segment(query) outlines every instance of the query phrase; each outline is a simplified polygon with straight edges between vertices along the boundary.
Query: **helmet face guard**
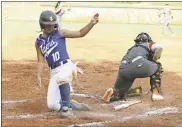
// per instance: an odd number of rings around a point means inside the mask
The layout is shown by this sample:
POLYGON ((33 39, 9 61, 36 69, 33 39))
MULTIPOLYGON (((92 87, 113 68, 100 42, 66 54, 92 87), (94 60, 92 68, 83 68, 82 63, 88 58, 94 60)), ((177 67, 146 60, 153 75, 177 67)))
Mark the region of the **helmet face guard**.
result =
POLYGON ((46 25, 54 25, 54 28, 58 28, 57 18, 54 12, 47 10, 45 11, 43 11, 40 16, 39 21, 39 23, 41 30, 45 28, 46 25))
POLYGON ((144 42, 152 42, 152 40, 150 36, 146 33, 143 32, 139 34, 134 41, 137 43, 144 42))
POLYGON ((39 23, 41 30, 45 28, 46 25, 54 25, 54 28, 57 29, 58 27, 57 21, 56 23, 47 23, 39 21, 39 23))

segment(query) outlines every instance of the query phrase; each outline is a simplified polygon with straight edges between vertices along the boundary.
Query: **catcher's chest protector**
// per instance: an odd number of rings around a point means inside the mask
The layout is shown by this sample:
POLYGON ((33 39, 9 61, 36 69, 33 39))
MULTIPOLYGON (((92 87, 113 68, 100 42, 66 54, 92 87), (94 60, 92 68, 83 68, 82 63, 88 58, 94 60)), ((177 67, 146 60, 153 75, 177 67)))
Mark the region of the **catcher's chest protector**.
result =
POLYGON ((135 45, 129 49, 127 53, 124 57, 123 60, 132 60, 132 59, 137 57, 138 56, 142 56, 147 59, 149 59, 150 53, 149 47, 148 46, 148 42, 144 43, 142 43, 138 45, 135 45))

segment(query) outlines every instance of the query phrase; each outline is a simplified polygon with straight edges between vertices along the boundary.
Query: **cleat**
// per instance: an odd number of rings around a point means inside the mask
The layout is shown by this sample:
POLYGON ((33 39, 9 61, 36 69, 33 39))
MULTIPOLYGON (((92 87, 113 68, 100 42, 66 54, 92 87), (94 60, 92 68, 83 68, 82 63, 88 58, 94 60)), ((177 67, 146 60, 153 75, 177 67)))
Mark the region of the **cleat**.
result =
POLYGON ((80 103, 75 100, 71 100, 70 103, 70 105, 73 110, 82 111, 87 111, 92 110, 90 109, 92 108, 87 105, 83 103, 80 103))
POLYGON ((163 100, 164 99, 162 95, 158 94, 152 94, 152 101, 156 101, 163 100))
POLYGON ((102 98, 103 101, 107 103, 109 103, 112 95, 114 91, 113 92, 113 88, 111 88, 107 89, 107 90, 102 98))
POLYGON ((73 113, 72 108, 64 107, 63 108, 60 115, 61 118, 74 118, 75 117, 73 113))

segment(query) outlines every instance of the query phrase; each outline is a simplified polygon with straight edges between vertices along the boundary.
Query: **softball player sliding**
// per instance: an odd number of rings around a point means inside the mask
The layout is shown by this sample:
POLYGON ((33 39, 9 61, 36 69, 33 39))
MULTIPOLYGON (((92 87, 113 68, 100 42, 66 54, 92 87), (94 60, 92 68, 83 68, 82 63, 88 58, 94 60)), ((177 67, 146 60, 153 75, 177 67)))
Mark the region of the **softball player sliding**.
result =
POLYGON ((48 108, 52 110, 59 111, 61 110, 61 117, 70 117, 74 116, 73 112, 72 111, 73 105, 70 104, 70 87, 69 83, 71 83, 73 78, 73 74, 75 74, 77 70, 77 69, 76 65, 72 63, 67 52, 66 45, 66 38, 78 38, 83 37, 92 29, 94 25, 98 23, 99 14, 94 15, 89 23, 84 27, 78 31, 72 31, 64 29, 59 30, 58 28, 58 24, 56 15, 53 11, 46 10, 41 13, 39 20, 40 28, 43 33, 38 36, 35 44, 37 52, 38 68, 38 84, 40 87, 42 86, 41 81, 43 70, 43 63, 45 58, 50 69, 50 79, 48 89, 47 98, 47 102, 48 108))

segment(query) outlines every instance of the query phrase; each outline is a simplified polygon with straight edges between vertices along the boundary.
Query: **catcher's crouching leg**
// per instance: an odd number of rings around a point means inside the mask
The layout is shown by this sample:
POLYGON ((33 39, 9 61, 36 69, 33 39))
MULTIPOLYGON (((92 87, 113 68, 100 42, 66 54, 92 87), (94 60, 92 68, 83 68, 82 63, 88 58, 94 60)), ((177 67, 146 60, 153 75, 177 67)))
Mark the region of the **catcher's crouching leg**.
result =
POLYGON ((161 63, 156 63, 158 64, 158 68, 157 72, 150 77, 150 81, 152 96, 152 100, 155 101, 162 100, 163 99, 161 86, 162 84, 162 75, 163 69, 161 63))

